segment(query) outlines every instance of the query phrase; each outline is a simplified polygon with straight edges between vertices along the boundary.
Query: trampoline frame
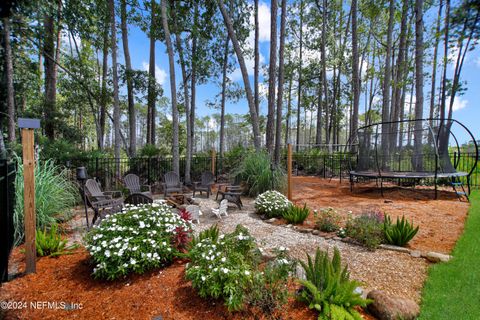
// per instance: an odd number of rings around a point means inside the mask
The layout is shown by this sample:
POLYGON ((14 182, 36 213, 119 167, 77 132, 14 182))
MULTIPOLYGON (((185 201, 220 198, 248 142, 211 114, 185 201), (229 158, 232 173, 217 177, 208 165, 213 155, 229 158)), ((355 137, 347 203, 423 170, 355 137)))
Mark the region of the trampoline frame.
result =
POLYGON ((352 147, 357 145, 355 165, 358 163, 358 155, 360 144, 354 143, 357 138, 360 131, 372 127, 376 126, 375 143, 375 159, 376 171, 355 171, 352 167, 352 161, 349 162, 350 166, 349 174, 350 180, 350 188, 352 193, 353 191, 355 177, 360 177, 370 179, 380 180, 381 194, 383 198, 383 179, 418 179, 433 178, 435 191, 435 199, 438 199, 438 178, 451 178, 466 177, 468 194, 472 193, 471 192, 470 178, 477 165, 479 157, 478 145, 471 131, 463 124, 455 119, 435 118, 427 118, 423 119, 406 119, 394 121, 382 122, 378 122, 360 127, 349 137, 347 145, 350 152, 352 152, 352 147), (417 122, 419 121, 428 123, 429 129, 435 139, 435 171, 416 172, 414 171, 382 171, 379 164, 378 155, 378 130, 380 126, 387 124, 417 122), (462 153, 457 139, 451 130, 451 124, 455 123, 461 126, 470 136, 475 148, 475 160, 473 165, 469 172, 453 172, 449 173, 439 172, 439 159, 438 144, 441 130, 439 129, 437 135, 435 136, 430 123, 433 121, 439 121, 440 125, 439 128, 442 128, 446 123, 451 122, 448 126, 448 134, 454 138, 458 155, 454 160, 453 165, 455 171, 459 164, 462 153))

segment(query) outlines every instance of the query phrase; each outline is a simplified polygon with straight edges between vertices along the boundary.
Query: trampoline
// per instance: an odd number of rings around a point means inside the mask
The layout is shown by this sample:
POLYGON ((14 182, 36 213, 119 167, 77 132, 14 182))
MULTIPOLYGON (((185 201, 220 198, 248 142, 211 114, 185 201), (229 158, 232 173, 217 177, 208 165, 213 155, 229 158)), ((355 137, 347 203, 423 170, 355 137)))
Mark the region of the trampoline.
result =
POLYGON ((433 180, 435 191, 435 200, 438 196, 438 187, 439 179, 446 180, 453 188, 457 196, 465 195, 467 199, 470 192, 470 178, 476 167, 478 159, 478 147, 475 139, 469 129, 457 120, 449 119, 432 118, 415 120, 409 119, 397 121, 375 123, 361 127, 349 137, 348 150, 354 158, 349 163, 350 188, 353 193, 355 183, 361 179, 376 180, 379 184, 382 196, 384 187, 383 183, 386 179, 392 181, 411 180, 415 183, 425 179, 433 180), (459 129, 470 138, 474 147, 474 161, 463 163, 464 154, 453 131, 458 133, 459 129), (457 170, 462 162, 462 170, 457 170), (463 188, 466 182, 467 191, 463 188))

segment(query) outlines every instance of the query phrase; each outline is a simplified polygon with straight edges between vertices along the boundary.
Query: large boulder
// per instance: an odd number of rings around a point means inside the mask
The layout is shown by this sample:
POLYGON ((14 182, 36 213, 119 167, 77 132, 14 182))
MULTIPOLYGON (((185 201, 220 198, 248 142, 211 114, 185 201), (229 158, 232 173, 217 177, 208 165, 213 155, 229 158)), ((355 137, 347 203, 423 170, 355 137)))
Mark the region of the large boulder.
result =
POLYGON ((375 301, 368 305, 368 311, 378 318, 380 320, 413 320, 417 318, 420 312, 420 308, 418 304, 412 300, 388 295, 386 292, 379 290, 373 290, 368 293, 367 298, 375 301))

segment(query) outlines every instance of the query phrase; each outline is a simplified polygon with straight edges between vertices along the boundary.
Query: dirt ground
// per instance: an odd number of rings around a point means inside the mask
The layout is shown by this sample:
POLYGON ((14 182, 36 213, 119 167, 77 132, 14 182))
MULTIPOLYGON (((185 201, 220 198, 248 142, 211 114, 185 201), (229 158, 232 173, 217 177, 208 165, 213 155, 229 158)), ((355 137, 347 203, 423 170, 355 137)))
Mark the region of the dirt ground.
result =
MULTIPOLYGON (((390 215, 393 221, 399 216, 405 215, 407 219, 420 227, 418 234, 409 244, 410 248, 426 251, 433 251, 445 253, 450 253, 454 247, 457 240, 462 233, 469 206, 468 202, 460 201, 451 189, 444 188, 438 191, 438 200, 434 200, 434 192, 432 187, 400 188, 389 184, 384 190, 384 197, 381 196, 380 189, 373 184, 359 183, 355 184, 353 192, 350 191, 350 185, 348 181, 331 180, 314 177, 297 176, 293 178, 293 201, 297 204, 306 203, 313 210, 319 210, 323 208, 332 207, 345 218, 350 210, 354 216, 374 210, 379 210, 390 215)), ((313 213, 308 219, 313 222, 313 213)))

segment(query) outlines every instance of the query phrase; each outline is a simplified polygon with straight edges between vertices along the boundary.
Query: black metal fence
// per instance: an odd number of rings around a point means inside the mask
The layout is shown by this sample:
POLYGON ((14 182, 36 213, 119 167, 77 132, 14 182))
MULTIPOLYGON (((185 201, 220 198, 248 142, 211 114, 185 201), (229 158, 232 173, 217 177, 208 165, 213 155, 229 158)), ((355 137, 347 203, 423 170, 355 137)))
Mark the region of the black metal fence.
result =
MULTIPOLYGON (((90 177, 96 177, 105 189, 110 190, 114 189, 119 190, 123 185, 121 178, 129 173, 137 174, 143 182, 154 186, 163 180, 163 175, 167 172, 172 170, 172 157, 137 157, 135 158, 103 158, 71 159, 65 164, 70 170, 72 179, 75 179, 75 168, 79 166, 85 166, 90 177)), ((307 153, 296 153, 292 155, 294 175, 313 175, 325 178, 348 178, 350 169, 354 168, 357 160, 356 155, 349 153, 333 153, 309 154, 307 153)), ((215 174, 218 181, 225 181, 231 178, 241 162, 242 157, 221 157, 216 154, 215 163, 215 174)), ((212 156, 193 156, 190 173, 192 181, 199 181, 202 172, 212 170, 212 156)), ((469 171, 475 160, 475 153, 463 153, 459 159, 457 154, 451 153, 452 162, 456 165, 458 171, 469 171)), ((480 188, 480 170, 477 166, 476 171, 472 174, 470 183, 473 188, 480 188)), ((180 176, 185 178, 185 157, 180 157, 180 176)), ((282 167, 286 168, 287 158, 285 154, 282 158, 282 167)), ((463 181, 466 185, 466 177, 465 176, 463 181)))
POLYGON ((16 165, 14 162, 10 162, 6 160, 0 160, 0 281, 4 282, 8 280, 8 260, 13 245, 14 235, 13 237, 14 231, 13 220, 15 201, 15 181, 16 165))

